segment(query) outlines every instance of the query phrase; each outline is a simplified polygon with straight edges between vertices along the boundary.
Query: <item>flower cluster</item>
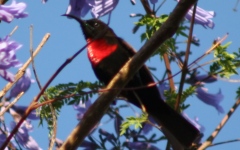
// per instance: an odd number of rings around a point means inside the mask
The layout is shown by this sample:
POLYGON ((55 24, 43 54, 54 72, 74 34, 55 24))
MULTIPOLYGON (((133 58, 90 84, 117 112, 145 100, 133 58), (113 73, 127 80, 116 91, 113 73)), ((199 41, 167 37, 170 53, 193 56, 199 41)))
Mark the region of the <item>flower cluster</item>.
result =
MULTIPOLYGON (((31 123, 31 120, 38 120, 39 118, 36 114, 36 110, 32 111, 28 117, 28 120, 25 120, 18 130, 18 131, 15 136, 16 141, 23 147, 29 150, 41 150, 37 143, 29 134, 29 132, 33 130, 33 127, 31 123)), ((16 126, 16 122, 18 122, 21 117, 24 113, 27 108, 28 107, 24 106, 13 105, 8 112, 14 118, 15 122, 12 121, 10 124, 10 130, 11 130, 16 126)), ((6 139, 7 136, 6 136, 9 131, 2 127, 1 127, 2 129, 0 133, 0 147, 6 139), (1 132, 4 131, 6 132, 1 132)), ((3 107, 1 107, 1 112, 5 111, 6 107, 10 104, 9 102, 5 102, 3 107)), ((17 147, 15 143, 13 141, 12 144, 15 147, 17 147)))
POLYGON ((94 18, 98 18, 105 15, 109 13, 115 8, 118 3, 119 0, 101 0, 103 1, 95 0, 70 0, 69 5, 67 9, 66 14, 70 14, 75 16, 78 17, 84 17, 91 9, 91 13, 94 18))
MULTIPOLYGON (((14 74, 8 71, 11 67, 19 67, 23 64, 17 59, 16 55, 16 51, 20 49, 22 46, 22 45, 12 40, 10 40, 9 36, 5 36, 7 37, 3 39, 0 39, 0 76, 4 79, 10 82, 12 82, 16 79, 14 79, 14 74)), ((23 77, 19 79, 13 88, 11 89, 10 94, 7 98, 10 99, 17 96, 20 92, 26 92, 29 88, 32 82, 34 82, 35 81, 31 79, 31 74, 30 69, 26 69, 26 71, 23 77)))
MULTIPOLYGON (((18 68, 22 66, 22 64, 17 58, 16 53, 22 46, 22 45, 13 40, 11 40, 9 36, 5 36, 7 37, 0 39, 0 76, 4 79, 10 82, 15 82, 14 74, 8 70, 13 67, 18 68)), ((21 146, 29 150, 41 150, 41 149, 33 138, 29 134, 30 131, 32 131, 33 127, 29 119, 35 120, 40 118, 36 115, 36 111, 32 111, 28 117, 20 127, 15 135, 15 139, 18 144, 17 146, 13 141, 12 143, 12 147, 17 147, 21 146)), ((10 5, 0 5, 0 20, 9 23, 15 18, 24 18, 29 15, 25 12, 26 4, 22 2, 18 3, 14 0, 10 5)), ((26 106, 21 106, 13 105, 7 112, 13 117, 14 121, 12 121, 10 125, 10 129, 6 128, 6 126, 1 123, 0 142, 0 147, 6 139, 6 138, 10 130, 12 130, 16 125, 25 112, 27 108, 26 106)), ((24 75, 16 82, 14 86, 10 91, 9 95, 6 98, 6 100, 9 100, 14 97, 15 97, 21 92, 26 92, 29 88, 33 81, 31 78, 31 73, 29 68, 27 68, 24 75)), ((6 101, 1 108, 1 113, 5 112, 6 107, 9 105, 9 101, 6 101)), ((4 118, 1 116, 1 120, 4 118)))
MULTIPOLYGON (((206 28, 207 27, 211 28, 212 29, 213 29, 215 24, 214 23, 211 19, 216 15, 214 11, 207 11, 199 7, 196 7, 195 20, 195 22, 193 23, 199 24, 206 28)), ((185 16, 186 19, 190 21, 191 21, 191 20, 193 13, 193 6, 187 13, 185 16)), ((177 0, 178 2, 181 0, 177 0)))
MULTIPOLYGON (((19 67, 23 64, 17 59, 16 55, 16 51, 20 49, 22 45, 12 40, 11 41, 9 36, 4 37, 6 38, 0 39, 0 76, 4 79, 10 82, 12 82, 16 79, 14 79, 14 74, 8 71, 11 67, 19 67)), ((11 4, 8 6, 4 5, 0 5, 0 20, 10 23, 14 18, 23 18, 28 16, 28 15, 25 11, 26 5, 27 4, 22 2, 18 3, 14 0, 13 0, 11 4)), ((9 99, 13 97, 16 97, 19 93, 23 91, 23 92, 27 91, 33 81, 30 77, 31 75, 30 71, 31 70, 27 69, 25 74, 15 85, 12 89, 11 88, 10 94, 7 98, 9 99)))
POLYGON ((18 3, 14 0, 13 0, 11 4, 7 6, 3 5, 0 5, 0 20, 10 23, 14 18, 20 19, 18 18, 24 18, 28 16, 29 15, 25 12, 24 12, 27 5, 25 4, 27 3, 22 2, 18 3))
POLYGON ((200 100, 206 104, 210 105, 216 108, 219 114, 220 113, 224 113, 224 109, 223 108, 220 104, 224 97, 220 89, 219 92, 215 94, 208 93, 208 89, 203 87, 204 83, 212 83, 217 81, 217 78, 206 74, 202 75, 197 75, 193 74, 187 81, 189 84, 194 85, 197 83, 198 83, 201 85, 197 87, 196 91, 196 95, 198 98, 200 100))
POLYGON ((22 45, 14 41, 10 40, 10 39, 7 35, 4 39, 0 39, 0 76, 2 77, 8 81, 13 82, 14 80, 14 75, 6 70, 12 67, 20 67, 21 65, 21 63, 17 60, 16 55, 16 51, 22 47, 22 45))

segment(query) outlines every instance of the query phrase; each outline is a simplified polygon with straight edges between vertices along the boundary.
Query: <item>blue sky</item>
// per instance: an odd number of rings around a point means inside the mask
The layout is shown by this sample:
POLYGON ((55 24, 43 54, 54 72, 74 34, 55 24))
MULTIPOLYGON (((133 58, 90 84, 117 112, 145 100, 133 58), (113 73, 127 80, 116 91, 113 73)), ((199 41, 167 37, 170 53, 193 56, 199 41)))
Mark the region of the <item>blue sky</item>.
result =
MULTIPOLYGON (((29 26, 34 25, 34 32, 33 37, 34 47, 35 49, 43 37, 46 33, 50 33, 51 37, 35 59, 36 69, 42 85, 46 82, 55 71, 67 58, 71 56, 86 43, 84 39, 78 24, 74 21, 61 16, 65 12, 68 5, 68 0, 62 1, 49 0, 46 4, 42 4, 40 0, 33 0, 29 1, 25 1, 28 5, 26 11, 30 14, 27 18, 15 20, 9 24, 1 22, 1 37, 3 37, 11 32, 16 25, 20 26, 11 38, 24 45, 17 53, 19 60, 25 62, 29 57, 29 26)), ((240 40, 239 28, 240 24, 239 19, 239 12, 234 12, 233 9, 236 1, 219 1, 215 0, 209 1, 198 1, 198 6, 207 10, 212 10, 216 12, 216 16, 213 20, 215 23, 215 29, 206 29, 199 25, 194 26, 194 34, 200 39, 201 47, 192 46, 192 55, 189 61, 192 61, 211 47, 212 41, 218 37, 223 37, 226 33, 230 34, 225 42, 232 41, 229 52, 236 51, 239 47, 239 38, 240 40)), ((140 13, 144 11, 139 0, 136 6, 131 5, 130 1, 120 1, 116 9, 113 11, 110 25, 114 30, 117 35, 121 37, 133 46, 137 50, 144 44, 140 42, 140 34, 145 30, 141 29, 135 34, 132 34, 132 29, 138 18, 130 18, 129 13, 140 13)), ((97 80, 92 70, 85 51, 84 51, 62 71, 60 75, 53 81, 52 86, 60 83, 77 82, 81 80, 95 81, 97 80)), ((219 114, 214 108, 203 103, 193 96, 186 101, 192 106, 186 111, 191 118, 198 116, 200 123, 204 125, 206 129, 204 133, 203 141, 212 133, 225 114, 219 114)), ((209 93, 217 93, 220 88, 225 97, 221 104, 224 108, 226 114, 235 101, 236 96, 235 92, 240 83, 232 83, 221 80, 216 83, 208 84, 204 85, 209 89, 209 93)), ((65 106, 59 117, 57 138, 64 140, 77 123, 76 117, 76 113, 71 106, 65 106)), ((238 109, 220 133, 215 142, 230 140, 239 138, 240 132, 239 127, 240 121, 238 115, 240 111, 238 109)), ((32 135, 43 149, 47 149, 48 145, 48 133, 46 124, 42 127, 37 126, 38 122, 35 121, 35 128, 32 135)), ((23 97, 18 104, 28 105, 33 98, 39 91, 36 82, 27 93, 23 97)), ((158 57, 153 57, 146 64, 157 68, 153 73, 156 75, 162 75, 163 62, 160 62, 158 57)), ((160 15, 164 13, 168 14, 175 6, 176 2, 172 0, 166 2, 156 15, 160 15)), ((225 149, 238 149, 240 143, 237 142, 208 148, 212 150, 225 149)), ((211 54, 205 59, 201 61, 202 63, 213 58, 211 54)), ((0 79, 0 85, 4 86, 6 82, 0 79)), ((106 128, 113 128, 112 124, 101 127, 106 128)), ((176 72, 180 69, 174 66, 172 71, 176 72)), ((179 81, 179 75, 174 79, 175 83, 179 81)), ((239 76, 233 76, 232 79, 239 79, 239 76)), ((91 15, 86 15, 86 19, 91 18, 91 15)), ((187 45, 181 44, 183 50, 187 45)), ((162 142, 160 146, 163 150, 164 147, 162 142)), ((16 71, 16 69, 11 70, 16 71)))

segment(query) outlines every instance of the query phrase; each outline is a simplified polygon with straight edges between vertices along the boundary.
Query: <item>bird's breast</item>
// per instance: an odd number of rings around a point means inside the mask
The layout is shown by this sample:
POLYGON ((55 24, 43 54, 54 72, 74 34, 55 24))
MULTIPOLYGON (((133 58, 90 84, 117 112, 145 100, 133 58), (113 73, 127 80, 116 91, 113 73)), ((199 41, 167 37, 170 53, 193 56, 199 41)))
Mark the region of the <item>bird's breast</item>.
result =
POLYGON ((87 43, 88 43, 87 49, 88 57, 93 67, 94 66, 95 66, 99 64, 103 59, 107 57, 116 50, 118 46, 116 45, 118 44, 110 44, 104 39, 98 39, 94 40, 90 39, 87 39, 87 43))

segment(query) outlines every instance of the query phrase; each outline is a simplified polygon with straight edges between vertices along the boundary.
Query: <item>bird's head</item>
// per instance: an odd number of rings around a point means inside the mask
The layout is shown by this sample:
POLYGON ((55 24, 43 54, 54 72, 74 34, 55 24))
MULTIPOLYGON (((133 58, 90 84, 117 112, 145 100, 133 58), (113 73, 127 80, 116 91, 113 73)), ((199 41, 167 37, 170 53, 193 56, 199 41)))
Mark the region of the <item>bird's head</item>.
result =
POLYGON ((112 29, 108 27, 108 25, 98 19, 83 20, 73 15, 67 14, 66 14, 62 16, 67 16, 69 18, 75 19, 80 25, 82 29, 84 35, 86 39, 96 39, 100 38, 104 36, 115 36, 115 34, 112 29))

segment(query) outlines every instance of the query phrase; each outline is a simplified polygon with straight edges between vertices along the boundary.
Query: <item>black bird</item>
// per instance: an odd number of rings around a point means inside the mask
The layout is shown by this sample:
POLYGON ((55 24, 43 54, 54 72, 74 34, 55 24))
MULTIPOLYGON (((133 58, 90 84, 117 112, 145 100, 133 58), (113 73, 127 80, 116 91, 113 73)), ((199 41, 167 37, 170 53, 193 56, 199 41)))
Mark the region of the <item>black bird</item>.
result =
MULTIPOLYGON (((98 79, 106 85, 107 85, 129 59, 136 53, 134 49, 127 43, 122 39, 118 37, 110 27, 101 21, 97 19, 86 20, 82 20, 72 15, 64 15, 74 19, 79 22, 86 40, 89 44, 87 48, 88 57, 90 61, 95 74, 98 79)), ((162 126, 164 130, 172 136, 176 138, 184 147, 189 147, 197 139, 200 134, 199 130, 197 129, 183 117, 164 102, 160 96, 157 86, 152 86, 144 88, 132 90, 125 90, 121 92, 119 96, 125 97, 131 103, 135 105, 140 108, 145 107, 147 113, 149 113, 155 120, 158 124, 162 126)), ((146 66, 143 66, 129 82, 126 86, 126 88, 132 88, 137 87, 146 86, 151 83, 155 83, 149 71, 146 66)))

